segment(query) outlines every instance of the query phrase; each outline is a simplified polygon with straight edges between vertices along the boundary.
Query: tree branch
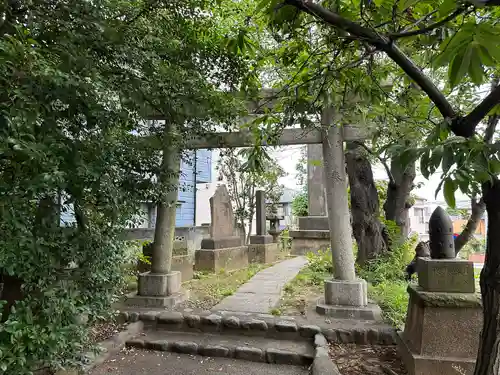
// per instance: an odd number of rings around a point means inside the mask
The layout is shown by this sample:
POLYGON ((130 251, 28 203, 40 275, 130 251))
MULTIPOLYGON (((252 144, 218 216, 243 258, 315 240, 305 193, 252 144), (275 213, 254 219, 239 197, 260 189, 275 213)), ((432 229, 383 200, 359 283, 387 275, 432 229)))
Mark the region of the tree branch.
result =
POLYGON ((497 126, 500 119, 500 116, 496 115, 493 115, 489 117, 487 127, 485 131, 484 139, 485 143, 491 143, 493 138, 493 136, 497 126))
POLYGON ((377 33, 370 29, 360 25, 345 18, 314 3, 305 2, 304 0, 285 0, 285 4, 294 6, 336 28, 347 32, 361 39, 365 40, 380 50, 385 52, 414 82, 418 84, 436 106, 445 119, 454 120, 457 116, 456 112, 443 94, 425 74, 416 66, 414 62, 403 53, 391 40, 384 36, 377 33))
POLYGON ((406 32, 388 34, 388 37, 393 40, 401 38, 414 36, 423 34, 445 25, 448 22, 454 19, 459 15, 463 13, 467 10, 468 6, 466 7, 461 7, 457 8, 454 12, 449 15, 441 20, 427 26, 423 28, 406 32))
POLYGON ((466 116, 461 119, 452 125, 452 129, 456 135, 454 127, 459 128, 459 127, 465 130, 469 130, 471 132, 470 137, 473 134, 476 127, 487 114, 498 104, 500 104, 500 85, 496 85, 496 86, 484 100, 466 116))

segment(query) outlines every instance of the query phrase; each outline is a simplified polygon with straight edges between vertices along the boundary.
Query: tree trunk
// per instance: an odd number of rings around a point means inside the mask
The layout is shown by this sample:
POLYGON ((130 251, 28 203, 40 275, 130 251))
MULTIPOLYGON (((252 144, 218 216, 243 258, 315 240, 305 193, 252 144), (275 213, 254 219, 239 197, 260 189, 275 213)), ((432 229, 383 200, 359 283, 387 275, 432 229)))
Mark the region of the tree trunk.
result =
POLYGON ((413 183, 416 176, 415 162, 410 163, 404 168, 399 160, 395 158, 391 160, 391 175, 387 190, 387 198, 384 206, 385 216, 386 220, 390 220, 395 222, 401 230, 401 234, 404 239, 409 235, 409 228, 408 209, 412 206, 409 203, 410 194, 413 187, 413 183))
POLYGON ((486 206, 482 198, 478 202, 474 197, 471 201, 471 206, 472 210, 471 215, 465 227, 460 234, 455 240, 455 254, 457 255, 467 242, 471 239, 474 234, 481 219, 486 209, 486 206))
POLYGON ((488 231, 485 263, 481 273, 480 282, 483 307, 483 324, 474 375, 487 375, 498 374, 500 370, 499 342, 498 335, 500 329, 499 322, 500 300, 500 231, 497 229, 500 228, 500 181, 495 178, 493 183, 483 185, 483 198, 485 203, 488 216, 488 231))
POLYGON ((374 181, 371 165, 362 146, 352 142, 347 142, 347 151, 346 155, 347 169, 350 188, 353 233, 358 246, 357 261, 358 265, 364 265, 367 260, 372 259, 387 250, 387 245, 384 239, 384 228, 379 219, 379 203, 377 191, 374 181))

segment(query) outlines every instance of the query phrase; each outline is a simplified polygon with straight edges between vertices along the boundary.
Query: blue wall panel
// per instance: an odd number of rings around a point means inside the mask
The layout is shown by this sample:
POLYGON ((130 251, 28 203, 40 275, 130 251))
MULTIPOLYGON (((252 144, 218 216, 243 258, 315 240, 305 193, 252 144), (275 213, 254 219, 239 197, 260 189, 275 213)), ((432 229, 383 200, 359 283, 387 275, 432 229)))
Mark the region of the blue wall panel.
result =
POLYGON ((196 163, 197 181, 199 183, 208 183, 212 181, 212 150, 198 150, 197 153, 197 165, 196 163))
MULTIPOLYGON (((181 203, 176 212, 176 226, 191 226, 195 225, 196 183, 207 183, 211 182, 212 174, 212 151, 206 150, 197 150, 196 153, 193 151, 184 155, 180 167, 181 172, 178 199, 181 203), (196 164, 195 162, 196 155, 196 164)), ((75 221, 72 207, 68 207, 68 211, 61 214, 61 225, 71 225, 75 221)), ((155 217, 151 218, 154 223, 155 217)), ((143 213, 147 216, 147 211, 143 213)))
POLYGON ((196 183, 207 183, 211 182, 212 176, 212 150, 196 150, 185 155, 181 163, 181 173, 178 199, 182 202, 176 213, 176 226, 190 226, 195 225, 196 193, 196 183))

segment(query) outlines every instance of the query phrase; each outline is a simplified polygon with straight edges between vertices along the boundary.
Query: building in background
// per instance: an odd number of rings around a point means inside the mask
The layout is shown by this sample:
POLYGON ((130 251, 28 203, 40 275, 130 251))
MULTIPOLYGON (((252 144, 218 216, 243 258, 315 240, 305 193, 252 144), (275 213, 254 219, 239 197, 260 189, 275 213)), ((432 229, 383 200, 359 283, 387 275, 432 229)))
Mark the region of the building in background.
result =
MULTIPOLYGON (((280 221, 280 228, 282 230, 295 224, 295 220, 294 216, 292 212, 292 202, 297 195, 301 192, 298 190, 287 188, 285 187, 282 194, 279 202, 277 206, 277 216, 285 218, 280 221)), ((270 200, 266 204, 271 205, 270 200)))
MULTIPOLYGON (((447 210, 447 203, 440 201, 429 201, 421 197, 417 197, 414 205, 409 209, 410 229, 410 233, 417 233, 421 241, 429 241, 429 219, 435 209, 440 206, 447 210)), ((456 207, 450 215, 453 225, 453 229, 454 233, 460 233, 466 224, 470 215, 472 210, 470 200, 461 200, 456 202, 456 207)), ((479 221, 478 227, 475 233, 475 237, 479 239, 486 237, 486 224, 487 220, 486 215, 479 221)))
MULTIPOLYGON (((197 185, 210 184, 212 180, 212 150, 197 150, 191 151, 182 159, 180 170, 181 171, 176 218, 176 227, 180 227, 195 226, 198 221, 197 216, 197 185)), ((156 206, 154 203, 146 202, 141 204, 141 215, 140 224, 135 226, 139 228, 154 228, 156 220, 156 206)))

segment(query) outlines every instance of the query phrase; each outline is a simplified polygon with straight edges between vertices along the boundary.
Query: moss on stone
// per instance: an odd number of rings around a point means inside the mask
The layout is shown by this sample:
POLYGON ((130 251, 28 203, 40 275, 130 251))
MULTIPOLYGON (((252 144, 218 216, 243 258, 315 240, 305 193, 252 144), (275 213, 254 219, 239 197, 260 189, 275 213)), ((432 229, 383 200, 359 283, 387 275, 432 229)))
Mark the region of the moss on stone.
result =
POLYGON ((456 293, 434 292, 430 292, 424 291, 421 287, 414 285, 409 285, 407 290, 411 297, 413 296, 417 302, 429 307, 439 307, 462 308, 480 308, 482 305, 480 293, 456 293))

